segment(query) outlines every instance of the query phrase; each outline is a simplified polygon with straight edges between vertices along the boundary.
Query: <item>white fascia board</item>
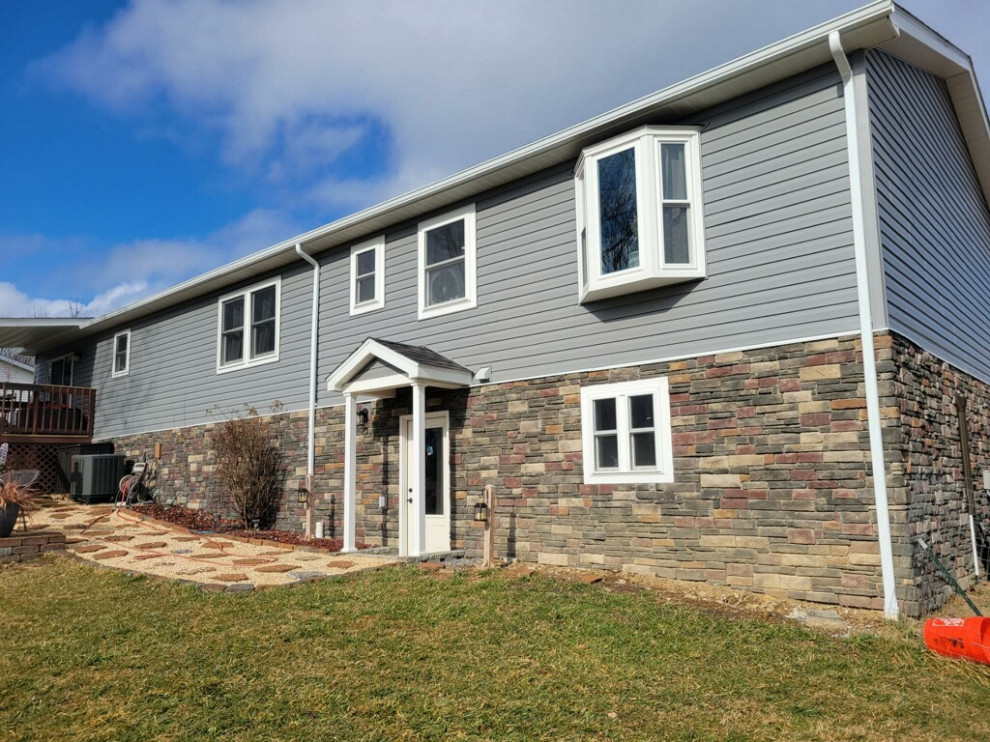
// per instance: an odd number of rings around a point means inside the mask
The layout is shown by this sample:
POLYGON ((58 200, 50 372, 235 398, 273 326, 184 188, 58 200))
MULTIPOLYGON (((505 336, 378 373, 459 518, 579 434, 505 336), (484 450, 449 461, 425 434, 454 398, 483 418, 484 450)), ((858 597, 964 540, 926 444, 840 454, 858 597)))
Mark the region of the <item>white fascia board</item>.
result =
POLYGON ((458 388, 471 386, 473 379, 473 373, 467 370, 462 371, 431 366, 425 366, 416 376, 411 376, 410 380, 422 383, 428 386, 447 388, 458 388))
POLYGON ((896 38, 878 47, 945 80, 965 140, 986 202, 990 205, 990 123, 970 56, 909 13, 895 5, 891 18, 897 33, 896 38))
POLYGON ((0 363, 6 364, 15 368, 33 373, 34 370, 34 366, 17 360, 7 356, 0 356, 0 363))
POLYGON ((330 374, 327 380, 327 391, 358 393, 410 385, 414 381, 430 386, 449 388, 457 388, 470 386, 473 379, 472 371, 451 369, 415 362, 404 355, 372 339, 368 338, 330 374), (392 376, 376 379, 351 381, 366 365, 376 359, 401 371, 401 376, 397 374, 392 376))
POLYGON ((385 346, 371 338, 367 338, 362 344, 343 361, 329 376, 327 380, 328 391, 344 391, 344 387, 369 363, 377 359, 400 370, 408 378, 415 378, 421 374, 420 365, 398 352, 385 346))
POLYGON ((70 342, 81 336, 81 327, 90 320, 86 318, 0 318, 0 347, 24 348, 32 354, 37 350, 46 348, 58 341, 70 342))
POLYGON ((496 158, 285 241, 86 323, 82 328, 87 334, 155 312, 269 271, 277 270, 296 261, 295 244, 302 244, 313 254, 380 232, 399 221, 417 218, 469 199, 482 192, 576 157, 584 146, 625 127, 647 123, 652 116, 689 113, 745 93, 832 60, 826 43, 829 33, 838 29, 848 50, 880 45, 897 35, 890 18, 896 7, 890 0, 879 0, 703 73, 496 158))

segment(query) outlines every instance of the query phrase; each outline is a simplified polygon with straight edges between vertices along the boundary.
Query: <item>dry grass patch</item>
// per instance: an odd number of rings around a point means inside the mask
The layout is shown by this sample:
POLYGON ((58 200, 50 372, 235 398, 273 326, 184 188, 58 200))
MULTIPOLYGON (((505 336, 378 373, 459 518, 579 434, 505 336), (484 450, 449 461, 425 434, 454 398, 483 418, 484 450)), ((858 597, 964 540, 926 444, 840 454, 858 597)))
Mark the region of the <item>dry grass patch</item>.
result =
POLYGON ((911 624, 881 636, 830 637, 786 623, 724 615, 672 602, 650 591, 614 593, 597 586, 534 575, 506 579, 495 573, 458 574, 440 581, 415 569, 395 569, 281 590, 232 597, 96 569, 64 560, 47 560, 0 570, 0 715, 4 740, 468 740, 588 739, 593 740, 973 740, 989 736, 990 669, 929 655, 911 624))

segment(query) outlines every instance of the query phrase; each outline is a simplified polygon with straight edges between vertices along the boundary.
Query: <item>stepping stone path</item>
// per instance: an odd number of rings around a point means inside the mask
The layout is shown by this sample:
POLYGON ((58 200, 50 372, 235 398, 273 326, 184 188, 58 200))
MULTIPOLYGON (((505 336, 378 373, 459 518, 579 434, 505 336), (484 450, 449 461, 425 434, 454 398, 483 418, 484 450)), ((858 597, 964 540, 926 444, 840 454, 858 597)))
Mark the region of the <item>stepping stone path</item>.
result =
POLYGON ((99 560, 103 560, 116 558, 128 555, 130 553, 125 550, 112 550, 114 551, 103 552, 94 555, 93 558, 99 560))
POLYGON ((104 545, 98 544, 91 544, 76 548, 74 551, 81 554, 87 554, 95 552, 102 550, 106 548, 104 545))
POLYGON ((310 581, 319 579, 325 577, 324 573, 317 571, 300 571, 298 572, 292 572, 289 576, 298 581, 310 581))
POLYGON ((241 582, 248 581, 249 579, 248 575, 237 573, 228 573, 211 576, 213 580, 224 582, 241 582))
POLYGON ((61 505, 40 508, 31 530, 47 528, 65 533, 70 553, 80 558, 109 567, 194 583, 217 592, 246 592, 271 586, 286 585, 326 578, 361 569, 377 568, 394 560, 382 556, 350 554, 346 558, 318 549, 294 548, 290 545, 256 539, 242 540, 220 534, 196 532, 143 519, 129 509, 107 506, 61 505))
POLYGON ((265 573, 284 573, 300 569, 299 565, 281 564, 273 564, 254 568, 256 572, 265 573))

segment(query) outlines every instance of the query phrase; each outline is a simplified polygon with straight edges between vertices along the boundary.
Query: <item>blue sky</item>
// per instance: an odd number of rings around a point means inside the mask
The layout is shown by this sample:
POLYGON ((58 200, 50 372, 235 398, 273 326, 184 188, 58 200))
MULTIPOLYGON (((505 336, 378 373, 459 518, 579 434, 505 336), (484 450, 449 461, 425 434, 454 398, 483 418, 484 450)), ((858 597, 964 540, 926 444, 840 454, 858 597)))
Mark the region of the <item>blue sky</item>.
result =
MULTIPOLYGON (((515 0, 384 0, 374 3, 325 0, 0 0, 0 316, 60 316, 74 309, 96 316, 254 251, 535 140, 859 6, 858 0, 715 0, 677 1, 515 0)), ((905 0, 904 6, 973 56, 981 80, 990 80, 990 56, 986 52, 990 4, 981 0, 905 0)))

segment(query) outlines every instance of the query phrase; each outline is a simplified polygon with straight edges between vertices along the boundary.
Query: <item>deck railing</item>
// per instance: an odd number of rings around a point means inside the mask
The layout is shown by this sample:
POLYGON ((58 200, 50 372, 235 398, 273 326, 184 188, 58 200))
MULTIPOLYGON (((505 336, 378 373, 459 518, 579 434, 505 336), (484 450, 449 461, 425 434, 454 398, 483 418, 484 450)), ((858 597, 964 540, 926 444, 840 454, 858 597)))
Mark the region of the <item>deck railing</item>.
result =
POLYGON ((93 431, 93 413, 95 409, 95 389, 83 387, 13 383, 0 381, 0 439, 11 440, 32 438, 39 439, 91 439, 93 431))

